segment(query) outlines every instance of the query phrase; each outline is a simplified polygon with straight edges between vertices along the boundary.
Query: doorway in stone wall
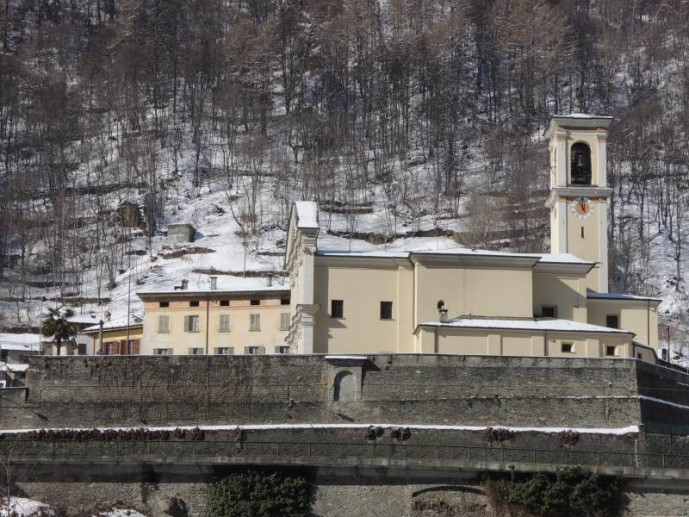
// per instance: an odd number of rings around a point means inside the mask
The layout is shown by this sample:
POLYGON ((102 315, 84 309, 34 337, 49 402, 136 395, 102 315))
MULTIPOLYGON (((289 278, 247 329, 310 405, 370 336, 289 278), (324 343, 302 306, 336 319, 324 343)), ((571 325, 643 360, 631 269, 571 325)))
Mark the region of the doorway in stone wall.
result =
POLYGON ((350 371, 342 371, 335 376, 333 400, 336 401, 352 401, 356 400, 356 378, 350 371))

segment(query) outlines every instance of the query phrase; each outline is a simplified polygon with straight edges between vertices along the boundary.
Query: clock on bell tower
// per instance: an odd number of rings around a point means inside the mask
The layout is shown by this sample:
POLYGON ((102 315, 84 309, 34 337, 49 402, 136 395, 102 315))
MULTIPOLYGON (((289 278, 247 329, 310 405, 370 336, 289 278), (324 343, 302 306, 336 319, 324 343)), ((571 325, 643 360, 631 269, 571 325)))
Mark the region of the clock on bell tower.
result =
POLYGON ((597 264, 587 277, 587 287, 598 292, 608 292, 608 263, 607 220, 608 200, 613 190, 607 187, 606 164, 606 148, 607 130, 612 121, 612 117, 573 114, 553 117, 545 136, 549 139, 551 192, 548 202, 551 212, 551 253, 568 253, 597 264))

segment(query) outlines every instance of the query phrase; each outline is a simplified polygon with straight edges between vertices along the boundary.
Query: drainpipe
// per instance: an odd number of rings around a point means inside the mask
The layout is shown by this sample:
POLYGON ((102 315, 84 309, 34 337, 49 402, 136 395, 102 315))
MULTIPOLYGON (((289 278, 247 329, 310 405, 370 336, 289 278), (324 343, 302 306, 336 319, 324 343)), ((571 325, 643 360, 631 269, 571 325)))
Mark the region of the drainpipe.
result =
POLYGON ((651 347, 650 332, 650 300, 647 300, 647 345, 651 347))
POLYGON ((207 356, 209 353, 209 318, 210 300, 210 296, 207 296, 206 301, 206 337, 205 352, 207 356))

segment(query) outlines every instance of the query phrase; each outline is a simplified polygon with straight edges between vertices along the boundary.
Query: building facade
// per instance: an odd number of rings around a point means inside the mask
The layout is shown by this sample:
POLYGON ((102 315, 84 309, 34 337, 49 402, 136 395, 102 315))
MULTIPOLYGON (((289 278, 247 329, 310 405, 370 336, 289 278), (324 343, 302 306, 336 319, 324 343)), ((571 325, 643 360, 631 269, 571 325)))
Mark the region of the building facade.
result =
POLYGON ((143 318, 133 315, 110 319, 110 316, 105 316, 105 320, 100 324, 92 325, 81 332, 92 341, 92 349, 86 349, 86 354, 114 356, 112 355, 139 355, 141 352, 141 343, 143 332, 143 318))
POLYGON ((170 291, 149 291, 136 293, 144 303, 144 315, 141 353, 149 355, 205 355, 280 354, 290 352, 285 340, 290 320, 290 290, 283 287, 247 290, 232 290, 212 289, 201 291, 176 290, 170 291))
POLYGON ((296 202, 291 213, 285 261, 292 288, 291 311, 292 317, 287 340, 295 353, 359 354, 380 352, 583 357, 624 357, 655 361, 658 344, 657 325, 658 299, 608 293, 607 234, 607 202, 611 192, 606 183, 606 137, 611 118, 576 115, 554 118, 547 133, 551 143, 551 254, 526 254, 471 250, 462 248, 440 251, 364 252, 318 249, 317 205, 307 202, 296 202))

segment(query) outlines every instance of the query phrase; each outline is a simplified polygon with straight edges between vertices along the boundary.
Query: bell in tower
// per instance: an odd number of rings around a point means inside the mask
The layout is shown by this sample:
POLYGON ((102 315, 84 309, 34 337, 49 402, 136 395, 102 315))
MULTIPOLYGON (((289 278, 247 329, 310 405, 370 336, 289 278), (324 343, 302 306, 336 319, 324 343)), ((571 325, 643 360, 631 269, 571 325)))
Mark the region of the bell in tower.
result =
POLYGON ((577 142, 571 146, 571 164, 570 169, 571 173, 571 185, 583 185, 590 186, 592 179, 591 156, 591 150, 587 143, 577 142))

